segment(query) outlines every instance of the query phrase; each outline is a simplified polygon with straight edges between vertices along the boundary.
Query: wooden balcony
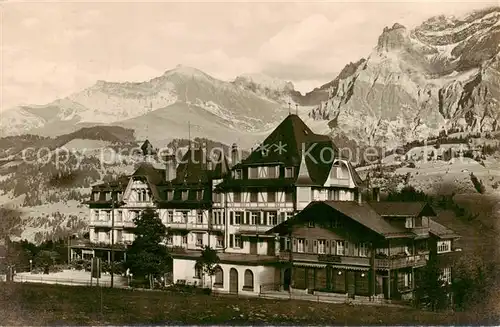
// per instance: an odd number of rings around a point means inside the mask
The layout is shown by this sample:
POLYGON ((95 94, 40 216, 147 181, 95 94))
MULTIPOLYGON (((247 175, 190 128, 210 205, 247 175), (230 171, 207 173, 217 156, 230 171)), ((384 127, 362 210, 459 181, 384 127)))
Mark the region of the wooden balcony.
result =
MULTIPOLYGON (((290 261, 291 257, 294 262, 295 261, 317 262, 318 263, 347 265, 358 266, 363 266, 370 267, 370 257, 346 256, 326 254, 304 253, 294 252, 290 257, 290 251, 280 251, 278 257, 280 261, 290 261)), ((426 265, 427 261, 427 257, 424 253, 420 255, 417 255, 400 258, 393 258, 375 259, 375 269, 394 269, 410 267, 421 267, 426 265)))
POLYGON ((393 258, 375 259, 375 267, 379 269, 394 269, 410 267, 421 267, 426 265, 427 261, 427 257, 424 253, 419 255, 416 255, 399 258, 393 258))
MULTIPOLYGON (((317 262, 327 264, 339 264, 343 265, 364 266, 370 267, 370 258, 366 257, 344 256, 325 254, 306 253, 302 253, 294 252, 292 255, 292 261, 298 261, 317 262)), ((290 251, 280 251, 278 256, 280 261, 290 261, 290 251)))
POLYGON ((411 229, 412 232, 418 236, 421 237, 429 236, 429 227, 415 227, 411 229))
POLYGON ((260 225, 240 225, 235 228, 240 232, 244 232, 246 233, 250 232, 261 233, 263 234, 272 228, 274 226, 260 225))

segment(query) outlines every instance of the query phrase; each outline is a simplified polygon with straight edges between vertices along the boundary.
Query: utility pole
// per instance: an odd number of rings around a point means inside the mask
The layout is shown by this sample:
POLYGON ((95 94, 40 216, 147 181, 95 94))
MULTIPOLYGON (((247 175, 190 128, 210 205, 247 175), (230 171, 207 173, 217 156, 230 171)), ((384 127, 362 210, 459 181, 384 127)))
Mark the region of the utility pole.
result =
POLYGON ((111 283, 110 285, 112 289, 114 286, 114 259, 115 261, 114 254, 114 235, 115 215, 115 195, 116 193, 113 189, 111 195, 112 206, 112 210, 111 239, 111 283))

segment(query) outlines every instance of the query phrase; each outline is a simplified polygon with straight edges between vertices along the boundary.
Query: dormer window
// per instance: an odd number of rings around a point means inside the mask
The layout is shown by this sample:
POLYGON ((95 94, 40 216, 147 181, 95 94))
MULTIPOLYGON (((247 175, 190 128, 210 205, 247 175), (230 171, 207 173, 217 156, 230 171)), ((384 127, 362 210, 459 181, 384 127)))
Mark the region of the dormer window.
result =
POLYGON ((203 190, 200 190, 196 191, 196 199, 199 201, 203 199, 203 190))
POLYGON ((293 167, 285 167, 285 178, 293 178, 294 176, 294 172, 293 167))
POLYGON ((172 190, 168 190, 167 192, 166 190, 166 200, 169 201, 173 200, 173 192, 172 190))
POLYGON ((93 192, 93 200, 95 201, 99 201, 99 192, 93 192))
POLYGON ((188 198, 188 192, 187 190, 183 190, 182 192, 181 190, 181 199, 182 201, 186 201, 188 198))

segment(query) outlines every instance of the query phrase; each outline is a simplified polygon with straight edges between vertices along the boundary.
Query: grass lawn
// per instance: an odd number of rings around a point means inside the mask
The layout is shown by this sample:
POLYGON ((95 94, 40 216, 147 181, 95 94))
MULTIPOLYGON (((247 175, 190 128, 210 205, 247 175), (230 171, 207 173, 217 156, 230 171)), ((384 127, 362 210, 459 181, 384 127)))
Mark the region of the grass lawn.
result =
POLYGON ((266 325, 361 325, 374 324, 381 325, 398 324, 424 325, 451 324, 458 325, 495 324, 493 318, 482 317, 478 314, 464 313, 436 313, 419 311, 409 308, 369 306, 354 306, 342 304, 332 304, 290 300, 272 300, 257 298, 238 298, 234 296, 194 295, 189 294, 124 290, 102 288, 103 300, 102 315, 100 292, 97 288, 40 284, 4 284, 0 285, 0 325, 48 325, 165 324, 174 325, 189 324, 266 325))

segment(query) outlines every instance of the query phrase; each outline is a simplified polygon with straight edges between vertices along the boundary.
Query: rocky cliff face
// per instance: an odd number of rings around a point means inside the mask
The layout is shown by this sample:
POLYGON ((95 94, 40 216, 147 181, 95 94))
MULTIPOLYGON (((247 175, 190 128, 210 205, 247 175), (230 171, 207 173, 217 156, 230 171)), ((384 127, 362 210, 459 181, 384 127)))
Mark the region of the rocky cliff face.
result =
POLYGON ((329 98, 311 111, 309 116, 315 119, 329 120, 333 135, 341 133, 360 142, 375 145, 393 146, 414 139, 421 139, 445 129, 477 132, 498 130, 500 115, 500 55, 500 8, 492 8, 474 13, 460 19, 441 16, 430 19, 413 30, 409 30, 397 23, 390 28, 386 27, 380 36, 377 45, 366 61, 362 60, 347 66, 332 83, 329 98))

